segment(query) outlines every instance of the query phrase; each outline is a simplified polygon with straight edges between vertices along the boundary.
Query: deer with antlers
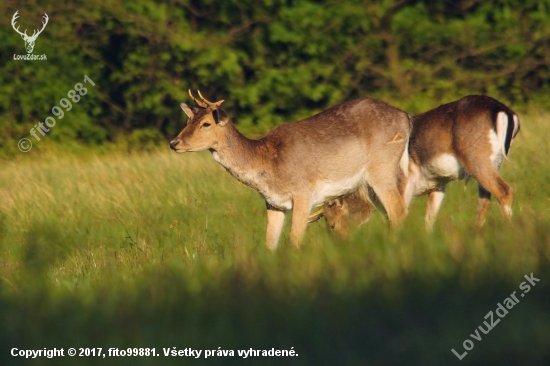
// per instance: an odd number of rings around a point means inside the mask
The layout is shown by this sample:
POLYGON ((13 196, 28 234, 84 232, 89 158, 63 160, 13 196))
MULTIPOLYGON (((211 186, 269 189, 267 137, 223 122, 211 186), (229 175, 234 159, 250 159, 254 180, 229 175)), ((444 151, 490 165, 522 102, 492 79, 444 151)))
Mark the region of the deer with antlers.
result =
MULTIPOLYGON (((500 204, 502 214, 505 220, 509 221, 512 214, 512 206, 513 196, 511 187, 497 174, 503 161, 507 158, 513 141, 520 129, 519 119, 515 113, 507 106, 490 97, 473 95, 439 107, 414 117, 409 149, 410 153, 409 174, 408 180, 402 178, 401 191, 408 206, 413 196, 428 195, 425 223, 427 230, 431 231, 445 193, 445 188, 448 183, 456 180, 473 178, 478 181, 479 196, 476 221, 476 226, 482 226, 490 203, 491 195, 495 195, 500 204)), ((347 237, 349 224, 355 221, 351 216, 360 213, 367 220, 373 208, 365 203, 358 204, 352 195, 333 201, 326 202, 323 208, 310 216, 310 223, 324 216, 328 226, 336 236, 347 237)))
POLYGON ((181 108, 189 118, 187 125, 169 146, 178 153, 193 151, 209 150, 216 161, 241 182, 257 190, 266 201, 267 213, 266 245, 271 251, 276 249, 284 222, 285 211, 293 209, 290 239, 294 247, 299 247, 306 228, 311 208, 333 198, 358 190, 364 199, 373 191, 380 203, 378 208, 386 214, 391 225, 402 223, 408 211, 396 184, 398 171, 408 171, 408 152, 406 148, 411 129, 409 116, 404 112, 381 101, 365 98, 338 104, 318 114, 295 123, 286 123, 275 128, 259 140, 250 140, 240 133, 220 106, 224 100, 212 103, 199 94, 202 101, 195 99, 190 91, 188 92, 199 108, 192 108, 182 103, 181 108))
POLYGON ((362 199, 357 191, 346 196, 341 197, 325 202, 322 208, 316 212, 309 216, 309 223, 315 222, 323 217, 325 218, 328 232, 342 240, 349 238, 351 227, 359 227, 368 222, 371 216, 375 212, 375 207, 369 202, 362 199))
POLYGON ((32 53, 37 38, 42 32, 45 28, 47 24, 49 19, 47 14, 44 15, 45 22, 42 22, 43 26, 41 30, 34 30, 33 34, 30 36, 27 35, 27 29, 23 32, 19 31, 19 25, 16 29, 16 20, 19 16, 17 10, 12 18, 11 23, 12 27, 17 33, 21 35, 25 43, 25 47, 28 54, 32 53))

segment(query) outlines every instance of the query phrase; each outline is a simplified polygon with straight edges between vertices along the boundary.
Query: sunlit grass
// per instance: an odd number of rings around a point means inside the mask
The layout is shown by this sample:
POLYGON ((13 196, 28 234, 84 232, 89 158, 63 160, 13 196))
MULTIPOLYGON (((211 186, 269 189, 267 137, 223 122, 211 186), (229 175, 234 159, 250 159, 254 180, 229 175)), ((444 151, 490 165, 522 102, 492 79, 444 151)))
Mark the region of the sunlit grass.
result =
MULTIPOLYGON (((492 204, 484 229, 476 230, 473 225, 477 201, 476 182, 450 184, 433 234, 424 231, 425 196, 413 201, 410 215, 401 229, 391 233, 378 213, 347 242, 337 242, 329 236, 322 221, 308 227, 302 249, 294 250, 288 242, 289 218, 277 253, 271 254, 264 248, 265 208, 262 197, 227 174, 207 153, 172 154, 168 149, 145 154, 69 155, 65 153, 47 153, 3 162, 0 171, 0 305, 2 319, 12 318, 0 337, 16 345, 40 348, 77 338, 83 347, 95 347, 90 342, 109 342, 127 346, 166 346, 192 344, 200 348, 301 345, 302 363, 324 360, 323 354, 335 355, 328 350, 332 344, 335 352, 347 352, 349 363, 368 358, 374 363, 394 351, 392 360, 409 359, 414 364, 437 364, 441 356, 452 360, 450 347, 459 347, 499 298, 516 289, 525 273, 548 274, 550 255, 550 172, 546 161, 550 148, 545 132, 546 115, 522 117, 522 129, 501 172, 515 190, 514 217, 511 225, 503 221, 497 203, 492 204), (71 320, 72 335, 49 336, 49 331, 57 331, 68 316, 71 320), (113 324, 102 339, 99 324, 113 324), (441 345, 429 347, 411 336, 441 345), (242 338, 236 340, 231 333, 240 330, 242 338), (380 340, 369 339, 380 333, 380 340), (333 333, 341 339, 329 339, 333 333), (356 336, 366 339, 351 341, 356 336)), ((487 360, 487 353, 513 341, 512 337, 497 337, 477 346, 470 360, 487 360)), ((540 313, 543 295, 550 278, 545 277, 523 310, 536 309, 542 324, 549 324, 548 312, 540 313)), ((544 327, 527 335, 541 346, 550 334, 544 327)), ((517 332, 517 321, 505 319, 501 331, 517 332)), ((521 343, 512 344, 509 352, 519 352, 521 343)), ((524 319, 526 315, 518 309, 517 316, 524 319)))

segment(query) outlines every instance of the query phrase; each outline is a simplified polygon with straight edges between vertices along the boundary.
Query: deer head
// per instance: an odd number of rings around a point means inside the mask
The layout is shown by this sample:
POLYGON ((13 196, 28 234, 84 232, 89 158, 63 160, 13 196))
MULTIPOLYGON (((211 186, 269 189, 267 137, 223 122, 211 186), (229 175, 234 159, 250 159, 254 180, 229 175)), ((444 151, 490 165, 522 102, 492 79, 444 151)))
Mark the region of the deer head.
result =
POLYGON ((349 226, 347 221, 349 214, 348 203, 341 197, 325 202, 322 209, 310 215, 308 221, 311 223, 316 221, 323 217, 326 219, 327 228, 332 235, 334 235, 340 239, 347 239, 349 236, 349 226))
POLYGON ((208 149, 215 149, 218 141, 223 134, 223 129, 229 121, 229 118, 224 110, 218 107, 225 101, 211 102, 205 99, 199 91, 198 93, 202 101, 196 99, 192 94, 191 90, 188 91, 191 98, 198 106, 192 108, 183 103, 180 105, 182 109, 189 118, 187 125, 177 137, 170 143, 170 147, 178 153, 182 153, 190 151, 200 151, 208 149))
POLYGON ((17 10, 16 13, 13 15, 11 23, 13 28, 17 33, 21 35, 25 43, 25 46, 27 53, 32 53, 34 46, 36 40, 39 34, 43 31, 47 24, 49 19, 46 12, 44 16, 45 22, 42 22, 43 26, 40 31, 34 30, 33 34, 30 36, 27 35, 27 29, 23 32, 19 31, 19 25, 16 29, 16 20, 19 16, 17 10))

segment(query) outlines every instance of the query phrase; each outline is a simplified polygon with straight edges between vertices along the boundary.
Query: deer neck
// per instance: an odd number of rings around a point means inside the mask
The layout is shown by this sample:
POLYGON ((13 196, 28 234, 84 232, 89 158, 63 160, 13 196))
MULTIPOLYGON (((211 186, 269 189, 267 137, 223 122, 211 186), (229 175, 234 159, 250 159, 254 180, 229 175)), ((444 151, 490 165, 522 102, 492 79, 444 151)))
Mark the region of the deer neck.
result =
POLYGON ((267 154, 266 142, 263 140, 251 140, 242 135, 234 126, 230 123, 224 128, 228 128, 227 132, 221 139, 215 149, 211 149, 214 159, 223 166, 231 174, 241 182, 258 190, 262 191, 263 180, 265 179, 266 165, 269 161, 267 154))

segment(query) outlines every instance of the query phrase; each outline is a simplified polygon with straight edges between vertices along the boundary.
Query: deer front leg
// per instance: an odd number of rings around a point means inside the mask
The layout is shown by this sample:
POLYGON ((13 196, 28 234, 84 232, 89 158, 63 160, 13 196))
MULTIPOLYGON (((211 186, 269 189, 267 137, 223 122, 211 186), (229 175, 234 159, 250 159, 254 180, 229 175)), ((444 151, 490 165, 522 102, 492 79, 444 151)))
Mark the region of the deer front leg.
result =
POLYGON ((272 206, 266 202, 267 210, 267 219, 266 244, 267 248, 271 251, 276 250, 280 236, 284 223, 285 216, 285 212, 277 209, 272 206))
POLYGON ((309 214, 311 207, 310 199, 302 196, 298 196, 293 198, 293 207, 292 224, 290 236, 291 242, 295 248, 299 248, 307 226, 309 214))
POLYGON ((427 232, 432 232, 434 223, 444 197, 445 191, 445 186, 439 190, 433 191, 429 193, 425 218, 425 224, 427 232))

